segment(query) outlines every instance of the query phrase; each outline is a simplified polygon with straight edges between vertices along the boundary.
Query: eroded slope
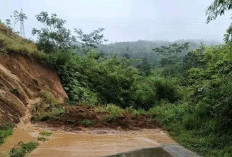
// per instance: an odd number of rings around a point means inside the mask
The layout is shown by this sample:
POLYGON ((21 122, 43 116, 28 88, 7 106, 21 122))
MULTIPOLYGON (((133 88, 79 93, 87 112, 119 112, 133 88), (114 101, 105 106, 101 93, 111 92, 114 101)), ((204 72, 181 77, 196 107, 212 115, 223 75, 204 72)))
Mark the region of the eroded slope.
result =
POLYGON ((15 53, 11 53, 7 52, 9 53, 0 54, 0 124, 4 123, 13 122, 19 122, 19 118, 25 114, 27 106, 35 99, 41 97, 42 91, 48 91, 53 93, 54 97, 63 101, 67 96, 61 84, 58 76, 54 70, 46 64, 42 63, 35 59, 15 53))

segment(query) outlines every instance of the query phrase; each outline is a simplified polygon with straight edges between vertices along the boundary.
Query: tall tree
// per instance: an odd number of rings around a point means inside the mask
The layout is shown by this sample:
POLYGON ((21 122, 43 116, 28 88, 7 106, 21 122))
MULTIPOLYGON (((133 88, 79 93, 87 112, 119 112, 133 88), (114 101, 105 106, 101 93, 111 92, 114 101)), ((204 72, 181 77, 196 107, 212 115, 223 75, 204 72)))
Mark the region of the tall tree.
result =
POLYGON ((148 61, 146 57, 142 58, 142 60, 141 65, 140 63, 137 67, 140 71, 146 75, 152 74, 151 73, 151 66, 148 61))
POLYGON ((98 28, 97 30, 93 30, 91 33, 87 34, 82 31, 84 30, 79 29, 75 29, 75 33, 77 33, 77 39, 80 41, 78 41, 81 47, 84 52, 87 52, 94 48, 95 48, 99 47, 97 46, 108 40, 104 39, 104 34, 102 33, 104 30, 104 28, 98 28))
POLYGON ((36 15, 36 19, 41 23, 44 24, 44 28, 39 29, 33 28, 32 33, 34 35, 38 35, 38 40, 37 44, 39 49, 45 51, 46 53, 50 53, 60 50, 58 51, 62 51, 70 49, 76 46, 76 39, 75 37, 71 35, 71 31, 70 30, 65 28, 64 25, 66 22, 66 21, 60 18, 58 18, 56 14, 49 15, 47 12, 41 12, 40 14, 36 15))
POLYGON ((180 63, 182 58, 183 58, 183 54, 182 53, 187 51, 189 48, 189 43, 179 44, 175 43, 168 46, 162 46, 159 48, 152 49, 160 56, 161 60, 160 61, 161 67, 162 67, 168 70, 168 75, 170 78, 171 73, 171 69, 174 69, 176 65, 180 63))

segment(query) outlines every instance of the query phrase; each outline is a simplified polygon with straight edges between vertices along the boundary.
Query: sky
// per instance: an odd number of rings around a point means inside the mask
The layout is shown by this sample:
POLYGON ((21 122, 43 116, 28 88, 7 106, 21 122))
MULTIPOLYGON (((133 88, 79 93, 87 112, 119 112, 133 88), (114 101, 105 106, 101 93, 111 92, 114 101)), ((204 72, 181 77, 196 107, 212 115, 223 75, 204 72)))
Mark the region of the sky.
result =
MULTIPOLYGON (((67 20, 66 27, 73 31, 74 28, 81 29, 87 32, 89 32, 94 29, 100 28, 105 28, 104 34, 106 39, 110 42, 135 41, 140 40, 166 40, 173 41, 181 39, 193 39, 223 41, 223 35, 231 22, 229 13, 206 25, 206 10, 213 0, 0 0, 0 19, 3 21, 12 15, 13 11, 23 9, 24 13, 28 16, 28 20, 25 23, 26 38, 33 38, 31 34, 32 28, 40 28, 41 24, 36 21, 35 15, 42 11, 46 11, 49 13, 56 13, 61 18, 67 20)), ((19 30, 19 25, 15 28, 19 30)))

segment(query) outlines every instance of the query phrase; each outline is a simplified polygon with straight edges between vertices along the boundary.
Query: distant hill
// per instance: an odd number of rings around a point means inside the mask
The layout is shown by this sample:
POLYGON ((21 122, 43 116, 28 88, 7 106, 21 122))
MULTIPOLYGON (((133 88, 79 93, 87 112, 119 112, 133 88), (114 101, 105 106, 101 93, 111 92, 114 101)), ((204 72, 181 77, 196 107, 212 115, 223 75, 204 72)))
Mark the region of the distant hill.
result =
POLYGON ((155 66, 156 65, 158 64, 158 57, 154 51, 152 49, 162 46, 168 45, 174 43, 182 43, 189 42, 190 44, 190 49, 194 49, 198 48, 201 44, 202 43, 207 46, 220 44, 219 42, 213 41, 192 40, 180 40, 172 42, 168 41, 163 41, 159 40, 155 41, 151 41, 139 40, 140 41, 130 42, 120 42, 102 45, 99 46, 98 51, 103 54, 106 55, 112 55, 117 54, 121 57, 124 57, 134 59, 138 59, 147 58, 148 62, 155 66))

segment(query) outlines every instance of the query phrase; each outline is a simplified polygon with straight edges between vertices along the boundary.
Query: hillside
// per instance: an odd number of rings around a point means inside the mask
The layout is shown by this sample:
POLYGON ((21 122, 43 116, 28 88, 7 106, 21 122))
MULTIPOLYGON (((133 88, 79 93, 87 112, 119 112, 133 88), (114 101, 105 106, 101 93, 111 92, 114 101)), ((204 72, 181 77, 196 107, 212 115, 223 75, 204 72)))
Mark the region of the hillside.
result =
POLYGON ((116 52, 119 56, 123 57, 135 59, 138 59, 147 58, 148 62, 153 65, 156 66, 157 66, 160 59, 156 52, 153 51, 154 48, 159 48, 157 47, 166 46, 175 43, 182 44, 188 42, 189 42, 190 49, 192 49, 193 50, 199 48, 203 43, 206 47, 207 46, 217 45, 221 43, 214 41, 194 40, 178 40, 173 42, 167 41, 163 41, 159 40, 155 41, 151 41, 139 40, 140 41, 128 42, 119 42, 101 45, 98 47, 98 51, 103 54, 113 56, 116 52))
POLYGON ((42 53, 37 50, 34 44, 26 40, 21 38, 13 33, 7 28, 3 25, 0 25, 0 51, 1 49, 0 58, 0 126, 4 123, 19 123, 20 117, 24 116, 29 106, 33 103, 38 103, 44 91, 48 91, 52 93, 54 97, 58 98, 60 101, 64 101, 67 96, 61 84, 58 76, 56 72, 50 67, 37 59, 42 53))

